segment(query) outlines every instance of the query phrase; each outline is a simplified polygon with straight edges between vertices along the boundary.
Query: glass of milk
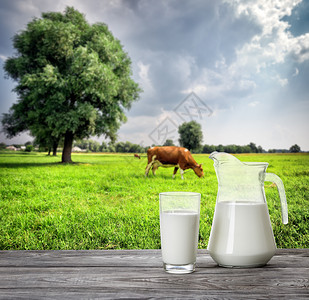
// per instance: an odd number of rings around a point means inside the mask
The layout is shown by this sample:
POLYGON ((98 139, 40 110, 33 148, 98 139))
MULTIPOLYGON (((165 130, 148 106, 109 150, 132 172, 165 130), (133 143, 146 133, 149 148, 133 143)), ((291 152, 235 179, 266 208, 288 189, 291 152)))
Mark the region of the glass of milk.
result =
POLYGON ((196 256, 198 245, 199 222, 200 210, 200 193, 186 192, 165 192, 159 194, 160 200, 160 224, 162 257, 164 270, 169 273, 182 274, 194 272, 196 260, 196 256))

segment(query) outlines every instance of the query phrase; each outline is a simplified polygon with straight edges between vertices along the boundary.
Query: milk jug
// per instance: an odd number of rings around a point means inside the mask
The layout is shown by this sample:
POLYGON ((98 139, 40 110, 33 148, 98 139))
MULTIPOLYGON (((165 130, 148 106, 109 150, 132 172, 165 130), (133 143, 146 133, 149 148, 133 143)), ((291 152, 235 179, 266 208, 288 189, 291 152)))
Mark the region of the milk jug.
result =
POLYGON ((211 232, 208 245, 208 249, 211 256, 220 266, 229 267, 256 267, 265 265, 272 257, 275 253, 276 247, 267 206, 264 189, 264 181, 270 181, 276 184, 280 196, 281 204, 282 220, 283 224, 288 224, 288 210, 284 187, 282 181, 277 175, 270 173, 266 173, 268 163, 258 162, 242 162, 232 155, 222 152, 214 152, 210 154, 209 158, 213 160, 218 182, 218 190, 215 210, 211 232))

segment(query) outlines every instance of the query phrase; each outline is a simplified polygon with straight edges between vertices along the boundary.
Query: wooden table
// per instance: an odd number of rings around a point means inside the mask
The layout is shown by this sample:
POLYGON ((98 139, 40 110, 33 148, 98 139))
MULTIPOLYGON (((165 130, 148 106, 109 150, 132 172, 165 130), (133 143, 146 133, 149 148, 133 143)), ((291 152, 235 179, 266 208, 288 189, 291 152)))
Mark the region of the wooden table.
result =
POLYGON ((309 299, 309 249, 286 249, 278 251, 269 263, 264 268, 239 269, 218 267, 209 256, 207 250, 198 250, 197 268, 195 273, 183 275, 174 275, 165 273, 162 268, 160 250, 126 250, 84 251, 0 251, 0 299, 83 299, 102 298, 107 299, 130 298, 148 298, 233 299, 297 299, 309 299))

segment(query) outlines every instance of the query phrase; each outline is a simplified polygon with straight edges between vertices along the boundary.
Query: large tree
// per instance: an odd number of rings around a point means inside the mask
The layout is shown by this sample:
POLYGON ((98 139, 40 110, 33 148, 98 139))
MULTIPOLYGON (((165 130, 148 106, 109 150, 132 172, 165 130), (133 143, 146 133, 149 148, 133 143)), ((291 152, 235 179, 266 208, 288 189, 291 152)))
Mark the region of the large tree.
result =
POLYGON ((180 136, 179 141, 180 145, 189 149, 189 150, 196 151, 200 150, 202 146, 203 134, 202 135, 201 125, 195 121, 189 121, 191 122, 186 122, 180 125, 178 129, 178 132, 180 136))
POLYGON ((39 132, 41 137, 45 135, 51 135, 51 140, 59 140, 64 136, 64 146, 62 156, 62 162, 71 162, 71 152, 73 139, 88 137, 92 135, 104 135, 114 141, 118 130, 122 122, 126 121, 125 110, 130 108, 133 101, 137 100, 140 92, 138 85, 131 79, 131 61, 119 41, 115 39, 105 24, 101 23, 90 25, 85 19, 84 15, 71 7, 67 7, 64 13, 52 12, 42 14, 42 18, 34 18, 25 29, 14 36, 13 40, 16 56, 7 59, 4 66, 7 75, 17 82, 15 90, 19 97, 18 102, 12 106, 9 113, 4 115, 2 123, 7 134, 12 136, 24 130, 29 130, 34 137, 39 132))
POLYGON ((296 153, 301 152, 301 148, 296 144, 292 146, 291 146, 289 150, 289 152, 296 153))

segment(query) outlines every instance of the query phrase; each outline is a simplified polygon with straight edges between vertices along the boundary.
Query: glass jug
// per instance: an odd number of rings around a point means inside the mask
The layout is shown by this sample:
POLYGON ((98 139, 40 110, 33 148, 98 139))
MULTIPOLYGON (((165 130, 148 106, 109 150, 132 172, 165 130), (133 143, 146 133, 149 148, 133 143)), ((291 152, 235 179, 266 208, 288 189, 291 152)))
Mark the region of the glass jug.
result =
POLYGON ((285 193, 283 184, 281 180, 277 175, 270 173, 266 173, 268 163, 258 162, 242 162, 232 155, 222 152, 214 152, 210 154, 209 158, 213 160, 218 182, 218 190, 215 211, 208 245, 208 249, 211 256, 220 266, 229 267, 255 267, 265 265, 272 257, 275 253, 276 247, 267 206, 264 189, 264 181, 270 181, 276 184, 280 196, 281 202, 282 220, 283 224, 288 224, 288 211, 285 193))

